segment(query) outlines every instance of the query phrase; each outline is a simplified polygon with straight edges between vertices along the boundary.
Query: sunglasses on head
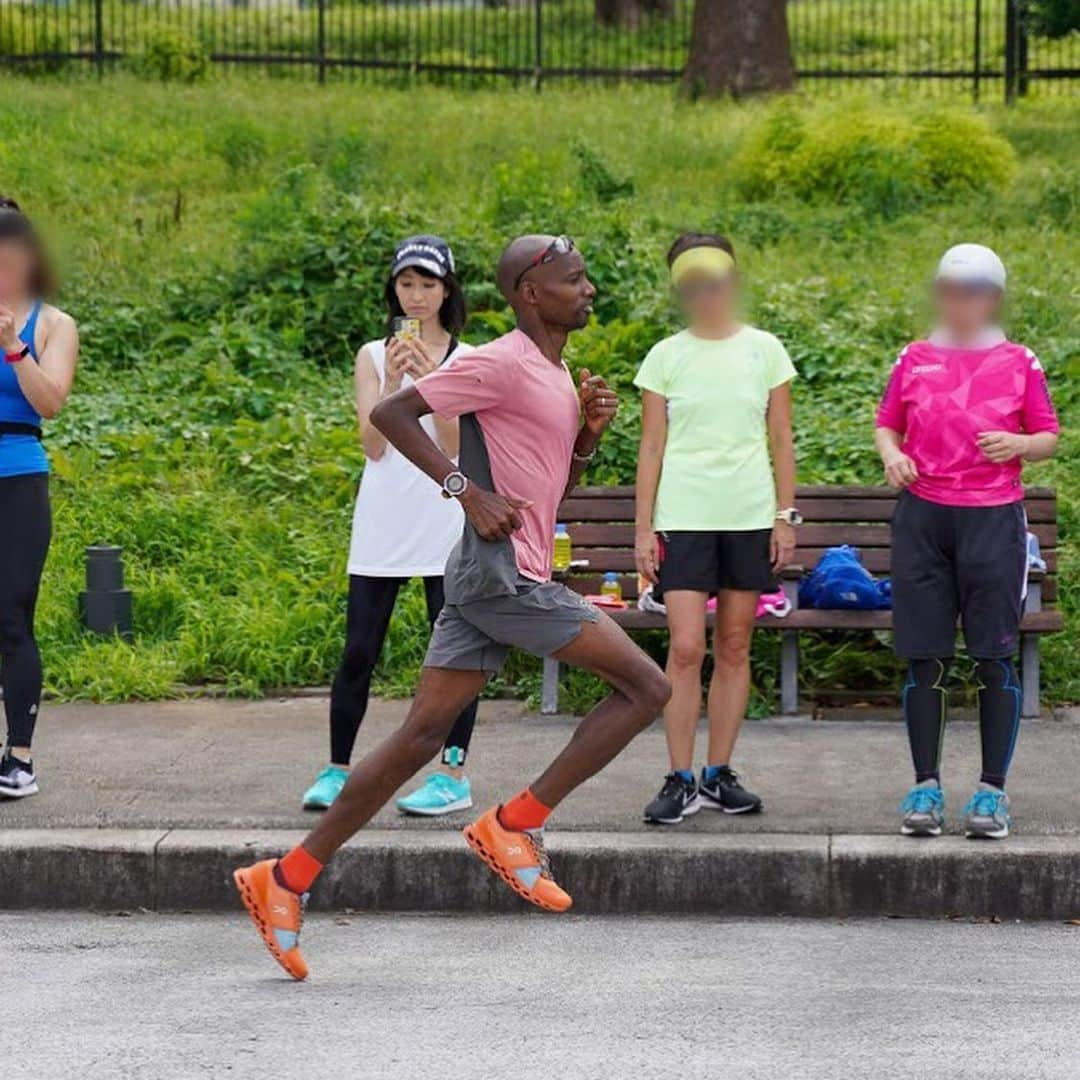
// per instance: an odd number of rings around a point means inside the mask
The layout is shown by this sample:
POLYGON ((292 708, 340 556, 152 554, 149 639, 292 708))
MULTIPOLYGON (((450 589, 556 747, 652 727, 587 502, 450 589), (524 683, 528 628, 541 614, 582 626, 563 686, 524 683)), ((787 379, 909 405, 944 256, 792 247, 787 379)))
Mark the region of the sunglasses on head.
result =
POLYGON ((551 262, 556 258, 570 253, 575 250, 575 242, 567 236, 563 235, 555 238, 546 248, 539 252, 517 276, 513 285, 513 291, 517 291, 524 276, 531 270, 551 262))

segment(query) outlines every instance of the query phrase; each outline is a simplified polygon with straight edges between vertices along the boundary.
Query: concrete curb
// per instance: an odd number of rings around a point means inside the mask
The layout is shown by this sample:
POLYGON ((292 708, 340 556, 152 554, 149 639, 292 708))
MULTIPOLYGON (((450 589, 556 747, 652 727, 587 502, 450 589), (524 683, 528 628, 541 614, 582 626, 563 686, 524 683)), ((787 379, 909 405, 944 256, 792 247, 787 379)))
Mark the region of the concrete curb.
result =
MULTIPOLYGON (((587 833, 552 833, 550 843, 555 874, 576 899, 575 911, 585 914, 675 914, 829 916, 962 916, 1057 920, 1080 916, 1080 837, 1014 837, 1001 844, 973 843, 954 836, 925 842, 889 836, 750 834, 736 836, 587 833)), ((238 907, 230 876, 232 868, 288 849, 304 835, 290 830, 0 830, 0 909, 69 909, 228 910, 238 907)), ((523 904, 473 857, 457 832, 368 831, 349 844, 317 883, 312 906, 324 909, 461 912, 522 910, 523 904)))

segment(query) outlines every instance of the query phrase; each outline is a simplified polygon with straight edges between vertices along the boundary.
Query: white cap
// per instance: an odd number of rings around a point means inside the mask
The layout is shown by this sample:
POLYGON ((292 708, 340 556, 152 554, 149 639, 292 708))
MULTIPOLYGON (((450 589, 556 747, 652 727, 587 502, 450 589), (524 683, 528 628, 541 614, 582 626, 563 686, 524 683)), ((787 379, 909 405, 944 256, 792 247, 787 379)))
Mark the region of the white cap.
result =
POLYGON ((979 244, 965 243, 952 246, 940 260, 935 276, 936 281, 944 280, 963 284, 988 286, 1004 291, 1006 284, 1006 269, 998 255, 990 248, 979 244))

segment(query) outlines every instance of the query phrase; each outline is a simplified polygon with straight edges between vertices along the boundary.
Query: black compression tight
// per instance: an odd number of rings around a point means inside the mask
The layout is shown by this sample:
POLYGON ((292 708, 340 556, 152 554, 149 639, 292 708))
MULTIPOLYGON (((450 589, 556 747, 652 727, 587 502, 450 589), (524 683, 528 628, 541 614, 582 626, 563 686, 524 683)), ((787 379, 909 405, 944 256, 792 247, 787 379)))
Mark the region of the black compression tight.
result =
POLYGON ((976 661, 976 672, 979 684, 979 705, 982 758, 982 781, 1003 789, 1014 750, 1020 723, 1022 699, 1022 689, 1012 659, 984 659, 976 661))
MULTIPOLYGON (((975 663, 979 689, 979 709, 982 758, 981 781, 1003 788, 1018 734, 1021 706, 1021 688, 1012 659, 977 659, 975 663)), ((904 710, 917 782, 931 779, 940 780, 941 751, 947 712, 947 692, 944 686, 951 660, 944 658, 912 660, 903 695, 904 710)))
POLYGON ((51 519, 47 473, 0 478, 0 599, 0 657, 8 746, 29 747, 32 741, 42 691, 42 664, 34 633, 34 616, 40 581, 51 537, 51 519))
POLYGON ((940 763, 943 737, 947 713, 947 694, 945 682, 952 659, 918 659, 911 661, 907 680, 903 692, 903 704, 914 768, 917 782, 940 779, 940 763))
MULTIPOLYGON (((330 713, 331 762, 340 765, 349 765, 357 735, 367 709, 372 676, 379 659, 399 590, 409 579, 350 575, 346 627, 346 642, 342 662, 332 685, 330 713)), ((450 764, 463 764, 470 743, 477 712, 477 702, 473 700, 459 716, 445 743, 444 760, 452 747, 456 752, 450 764)), ((444 604, 443 577, 425 577, 423 581, 429 621, 433 624, 444 604)))

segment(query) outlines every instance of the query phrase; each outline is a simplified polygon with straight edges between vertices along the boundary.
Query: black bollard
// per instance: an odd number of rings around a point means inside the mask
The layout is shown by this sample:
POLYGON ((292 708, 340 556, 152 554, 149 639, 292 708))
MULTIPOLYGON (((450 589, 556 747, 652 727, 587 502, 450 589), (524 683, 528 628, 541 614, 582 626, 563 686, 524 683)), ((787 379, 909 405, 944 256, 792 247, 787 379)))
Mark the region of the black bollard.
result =
POLYGON ((103 635, 119 635, 127 640, 132 639, 132 596, 130 590, 125 589, 121 548, 113 546, 91 546, 86 549, 86 591, 80 594, 80 610, 83 623, 88 630, 103 635))

